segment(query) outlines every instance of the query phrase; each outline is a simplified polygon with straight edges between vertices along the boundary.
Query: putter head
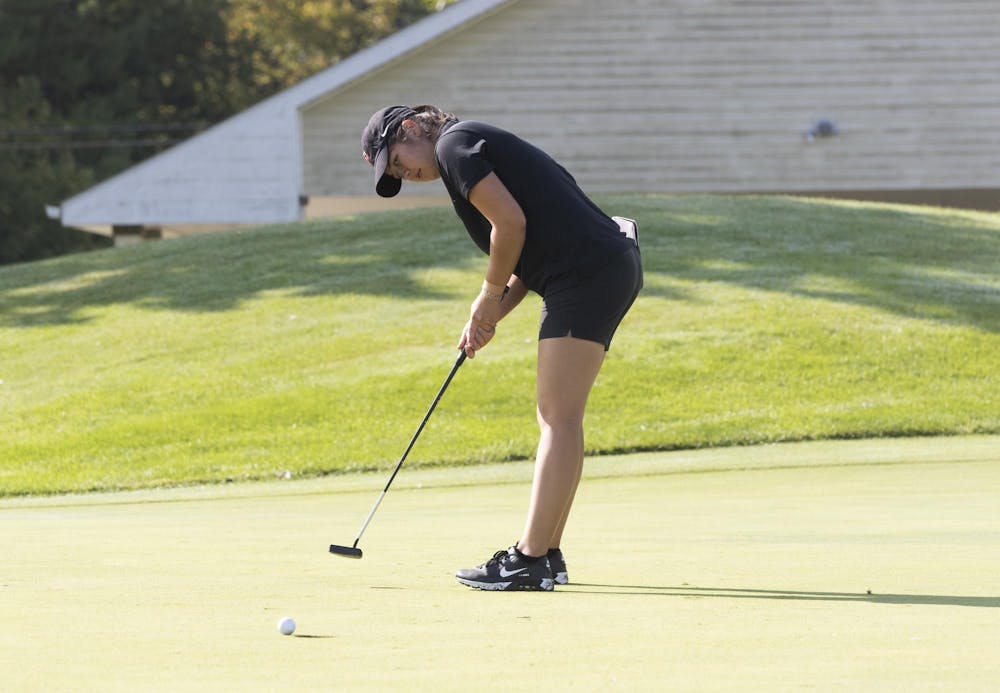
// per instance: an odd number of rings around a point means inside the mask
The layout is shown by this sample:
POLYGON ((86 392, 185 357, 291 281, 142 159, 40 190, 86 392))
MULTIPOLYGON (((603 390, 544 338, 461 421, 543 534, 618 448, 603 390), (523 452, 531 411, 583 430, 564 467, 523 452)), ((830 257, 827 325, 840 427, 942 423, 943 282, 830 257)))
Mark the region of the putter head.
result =
POLYGON ((350 547, 331 544, 329 547, 329 552, 333 554, 356 559, 362 559, 362 549, 355 547, 350 547))

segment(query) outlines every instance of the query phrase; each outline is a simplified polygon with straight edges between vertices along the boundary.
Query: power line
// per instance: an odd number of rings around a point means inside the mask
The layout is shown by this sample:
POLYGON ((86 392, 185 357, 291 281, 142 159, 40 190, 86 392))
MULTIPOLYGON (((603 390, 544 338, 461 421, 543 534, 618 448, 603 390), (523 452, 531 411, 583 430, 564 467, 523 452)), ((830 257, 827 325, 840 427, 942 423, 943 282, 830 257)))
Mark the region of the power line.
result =
POLYGON ((165 148, 181 142, 189 136, 205 129, 207 125, 203 123, 135 123, 131 124, 103 124, 81 125, 13 127, 0 128, 0 151, 76 150, 85 149, 133 149, 155 147, 165 148))
POLYGON ((153 123, 76 125, 46 126, 14 127, 0 128, 0 138, 22 137, 83 136, 93 134, 101 134, 105 135, 168 132, 195 132, 206 128, 206 123, 153 123))
POLYGON ((47 142, 14 142, 6 143, 0 142, 0 151, 15 151, 57 149, 90 149, 113 148, 137 148, 159 146, 170 146, 182 142, 185 138, 146 138, 144 139, 118 140, 58 140, 47 142))

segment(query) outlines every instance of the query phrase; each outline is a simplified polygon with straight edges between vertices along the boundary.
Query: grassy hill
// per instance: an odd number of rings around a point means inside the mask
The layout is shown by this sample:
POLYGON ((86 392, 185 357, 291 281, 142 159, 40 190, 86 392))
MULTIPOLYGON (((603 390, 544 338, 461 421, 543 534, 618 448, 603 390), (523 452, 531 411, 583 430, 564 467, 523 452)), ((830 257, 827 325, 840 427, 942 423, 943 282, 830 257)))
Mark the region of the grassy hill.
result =
MULTIPOLYGON (((389 468, 394 464, 454 360, 454 347, 486 264, 449 209, 426 209, 277 226, 108 250, 0 270, 0 495, 115 489, 389 468)), ((587 428, 590 453, 749 444, 804 439, 1000 432, 1000 215, 897 206, 772 197, 618 196, 599 200, 607 210, 639 219, 647 286, 620 331, 591 399, 587 428)), ((539 298, 531 297, 500 326, 492 344, 459 372, 407 464, 460 464, 531 457, 536 441, 533 380, 539 298)))

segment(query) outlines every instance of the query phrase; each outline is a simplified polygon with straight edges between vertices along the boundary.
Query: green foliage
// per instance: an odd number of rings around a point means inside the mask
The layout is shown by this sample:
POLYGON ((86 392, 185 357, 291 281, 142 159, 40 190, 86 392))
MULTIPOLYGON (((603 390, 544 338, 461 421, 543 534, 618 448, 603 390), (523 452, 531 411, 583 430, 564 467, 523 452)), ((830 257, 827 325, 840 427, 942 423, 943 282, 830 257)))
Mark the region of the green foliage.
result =
POLYGON ((45 100, 52 106, 53 114, 83 124, 100 123, 128 116, 130 122, 154 122, 167 118, 193 118, 211 121, 227 116, 238 105, 227 88, 235 79, 236 56, 227 52, 227 28, 222 16, 226 0, 162 0, 156 3, 136 3, 129 0, 33 0, 4 4, 4 40, 16 33, 22 37, 6 53, 3 65, 4 75, 30 75, 42 83, 45 100))
MULTIPOLYGON (((75 250, 108 246, 104 239, 83 232, 63 229, 58 223, 44 218, 44 205, 57 201, 78 187, 88 184, 92 180, 86 171, 78 168, 68 152, 55 150, 32 151, 14 148, 3 148, 0 144, 0 265, 29 258, 43 258, 75 250)), ((8 127, 25 126, 35 119, 48 117, 48 103, 44 100, 39 83, 33 78, 22 78, 9 88, 0 92, 0 113, 8 127)))
POLYGON ((348 56, 372 43, 401 29, 447 3, 430 0, 354 0, 335 2, 320 0, 288 0, 279 4, 268 0, 232 0, 229 23, 231 39, 243 46, 253 82, 260 93, 277 90, 327 67, 341 57, 348 56))
MULTIPOLYGON (((481 279, 484 261, 447 209, 427 209, 262 228, 103 251, 0 270, 0 495, 128 488, 384 468, 395 462, 451 365, 458 334, 481 279)), ((1000 282, 1000 216, 966 212, 767 197, 649 197, 603 198, 602 207, 640 220, 647 286, 620 330, 591 398, 587 422, 589 454, 814 439, 1000 432, 1000 282)), ((538 441, 534 413, 534 361, 539 301, 532 296, 502 323, 494 343, 461 369, 407 463, 414 465, 450 464, 530 458, 538 441)))

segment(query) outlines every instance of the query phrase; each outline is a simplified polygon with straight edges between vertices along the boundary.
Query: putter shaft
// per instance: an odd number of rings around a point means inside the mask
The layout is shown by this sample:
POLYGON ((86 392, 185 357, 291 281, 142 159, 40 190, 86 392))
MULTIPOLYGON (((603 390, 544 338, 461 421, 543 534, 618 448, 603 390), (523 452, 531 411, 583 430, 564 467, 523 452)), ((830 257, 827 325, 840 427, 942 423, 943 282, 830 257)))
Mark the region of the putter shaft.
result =
POLYGON ((417 429, 395 467, 385 486, 379 495, 357 534, 352 547, 345 547, 337 545, 330 545, 330 552, 339 555, 357 558, 361 558, 362 554, 361 549, 357 548, 361 538, 412 448, 457 371, 466 358, 466 351, 462 349, 447 377, 424 416, 417 429))

